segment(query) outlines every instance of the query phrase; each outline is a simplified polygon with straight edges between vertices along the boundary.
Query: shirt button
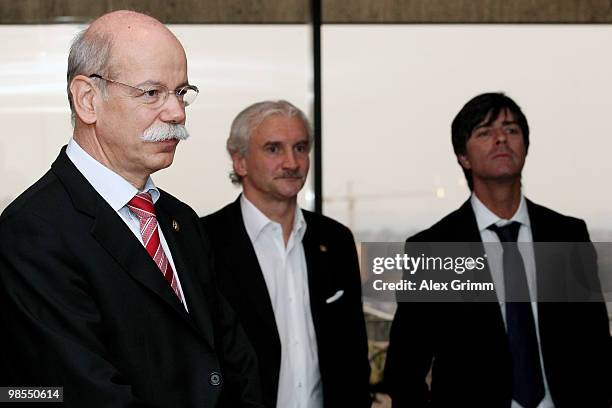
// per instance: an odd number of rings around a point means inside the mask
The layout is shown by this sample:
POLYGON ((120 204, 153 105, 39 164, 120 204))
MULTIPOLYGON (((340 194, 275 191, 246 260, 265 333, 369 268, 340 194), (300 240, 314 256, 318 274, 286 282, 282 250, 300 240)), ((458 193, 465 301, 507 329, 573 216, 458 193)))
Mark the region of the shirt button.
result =
POLYGON ((222 380, 221 374, 217 372, 212 372, 209 377, 209 384, 212 386, 218 386, 221 384, 222 380))

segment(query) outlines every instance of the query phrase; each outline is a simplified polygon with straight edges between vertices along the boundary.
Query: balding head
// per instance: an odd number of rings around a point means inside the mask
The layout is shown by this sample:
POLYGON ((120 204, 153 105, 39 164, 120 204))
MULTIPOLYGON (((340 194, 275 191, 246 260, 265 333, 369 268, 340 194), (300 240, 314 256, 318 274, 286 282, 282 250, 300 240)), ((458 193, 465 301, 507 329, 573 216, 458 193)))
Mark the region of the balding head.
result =
MULTIPOLYGON (((94 20, 87 29, 80 32, 75 38, 71 46, 68 60, 67 83, 67 91, 72 117, 73 126, 76 118, 70 87, 75 76, 80 75, 88 76, 92 74, 96 74, 106 77, 115 77, 116 72, 121 68, 117 66, 124 59, 131 56, 130 50, 156 46, 162 41, 175 47, 186 58, 181 44, 171 31, 166 28, 161 22, 152 17, 137 12, 125 10, 120 10, 108 13, 94 20)), ((101 81, 99 86, 104 94, 106 90, 106 83, 101 81)))
POLYGON ((167 30, 161 22, 150 16, 130 10, 116 10, 103 15, 93 21, 88 28, 89 31, 109 31, 118 32, 124 29, 129 30, 144 26, 156 27, 167 30))
POLYGON ((87 30, 88 34, 100 36, 108 36, 112 37, 114 43, 121 45, 128 44, 136 44, 140 46, 144 44, 149 43, 155 38, 163 38, 167 40, 175 42, 178 47, 182 48, 178 40, 171 31, 167 28, 159 21, 152 17, 132 11, 122 10, 106 14, 93 21, 87 30))

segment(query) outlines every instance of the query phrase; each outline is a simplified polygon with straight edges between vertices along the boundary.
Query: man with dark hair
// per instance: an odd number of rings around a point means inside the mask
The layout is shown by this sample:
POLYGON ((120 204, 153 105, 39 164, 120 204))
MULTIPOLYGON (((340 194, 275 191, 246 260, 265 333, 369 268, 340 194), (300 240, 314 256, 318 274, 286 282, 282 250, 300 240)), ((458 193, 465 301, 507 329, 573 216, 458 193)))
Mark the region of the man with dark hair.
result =
MULTIPOLYGON (((454 151, 457 158, 466 154, 467 141, 476 127, 490 126, 499 116, 502 111, 507 111, 512 113, 513 119, 522 132, 525 155, 527 154, 529 146, 529 128, 527 120, 521 109, 512 99, 501 93, 486 93, 478 96, 471 100, 457 115, 453 121, 451 126, 452 142, 454 151)), ((471 169, 464 167, 459 161, 471 191, 473 188, 473 182, 471 174, 471 169)))
POLYGON ((208 239, 200 228, 198 217, 190 207, 155 186, 150 174, 171 165, 178 142, 187 138, 185 107, 197 97, 197 88, 188 82, 186 54, 178 39, 163 24, 149 16, 129 11, 117 11, 101 16, 76 38, 70 50, 68 65, 68 91, 74 126, 73 136, 62 150, 48 172, 7 207, 0 218, 0 325, 3 330, 2 386, 35 387, 63 387, 63 407, 140 407, 261 407, 255 355, 232 311, 215 287, 208 239))
POLYGON ((312 146, 312 137, 309 124, 303 112, 287 101, 263 101, 247 107, 233 120, 227 146, 233 165, 231 181, 242 186, 242 194, 232 203, 201 220, 211 238, 218 275, 219 287, 236 312, 257 353, 265 405, 269 408, 336 408, 341 407, 370 408, 367 340, 361 300, 361 282, 356 250, 352 234, 346 227, 327 217, 301 209, 297 203, 297 195, 304 185, 309 169, 309 152, 312 146))
MULTIPOLYGON (((521 176, 529 143, 529 127, 520 107, 508 97, 500 93, 486 93, 473 98, 458 113, 452 124, 453 147, 472 191, 471 197, 459 208, 428 229, 408 239, 412 242, 485 242, 524 243, 514 255, 520 262, 511 263, 512 252, 505 245, 503 260, 489 256, 487 272, 496 289, 497 301, 486 303, 399 303, 392 327, 385 371, 385 383, 396 407, 504 407, 521 408, 579 407, 583 406, 609 408, 612 402, 612 348, 605 305, 602 301, 565 303, 535 301, 543 289, 542 276, 549 267, 538 255, 535 242, 591 242, 584 221, 563 215, 527 200, 521 192, 521 176), (509 288, 523 288, 523 301, 510 301, 509 288), (430 369, 432 377, 430 386, 424 381, 430 369)), ((586 259, 575 259, 580 255, 568 254, 569 264, 581 266, 595 265, 595 255, 590 244, 581 244, 587 247, 586 259)))

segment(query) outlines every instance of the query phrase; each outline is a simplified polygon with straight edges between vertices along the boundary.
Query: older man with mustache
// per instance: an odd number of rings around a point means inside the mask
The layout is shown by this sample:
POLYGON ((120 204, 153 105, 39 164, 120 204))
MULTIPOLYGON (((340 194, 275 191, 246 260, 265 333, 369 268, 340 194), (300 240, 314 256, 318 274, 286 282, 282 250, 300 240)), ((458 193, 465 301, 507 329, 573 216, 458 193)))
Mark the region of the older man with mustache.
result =
POLYGON ((62 387, 65 407, 260 407, 255 355, 234 315, 217 290, 213 279, 209 245, 194 210, 154 185, 150 174, 171 165, 178 142, 187 138, 185 107, 194 101, 199 90, 188 82, 186 54, 178 39, 159 21, 133 11, 117 11, 101 16, 75 38, 68 59, 68 95, 74 123, 74 135, 52 165, 51 170, 6 208, 0 219, 0 314, 3 330, 2 385, 22 387, 62 387))
POLYGON ((298 108, 285 101, 263 101, 247 107, 234 120, 226 146, 233 162, 232 182, 242 185, 242 195, 233 203, 201 220, 211 237, 220 288, 236 312, 257 353, 265 406, 282 408, 369 407, 369 371, 366 334, 361 302, 360 277, 355 246, 351 231, 330 218, 301 209, 297 204, 297 195, 304 185, 309 168, 309 154, 312 144, 312 134, 306 117, 298 108))

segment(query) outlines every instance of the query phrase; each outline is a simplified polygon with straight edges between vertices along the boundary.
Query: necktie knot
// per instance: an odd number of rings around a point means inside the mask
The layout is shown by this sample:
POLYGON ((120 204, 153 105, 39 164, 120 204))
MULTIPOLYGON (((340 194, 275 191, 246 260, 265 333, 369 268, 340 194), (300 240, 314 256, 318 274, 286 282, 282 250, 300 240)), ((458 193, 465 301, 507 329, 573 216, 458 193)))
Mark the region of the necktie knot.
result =
POLYGON ((519 230, 521 223, 514 221, 508 224, 501 227, 493 224, 486 228, 490 230, 497 234, 501 242, 517 242, 519 230))
POLYGON ((143 192, 135 195, 127 204, 129 209, 140 219, 147 219, 152 217, 156 217, 154 205, 151 196, 148 192, 143 192))

